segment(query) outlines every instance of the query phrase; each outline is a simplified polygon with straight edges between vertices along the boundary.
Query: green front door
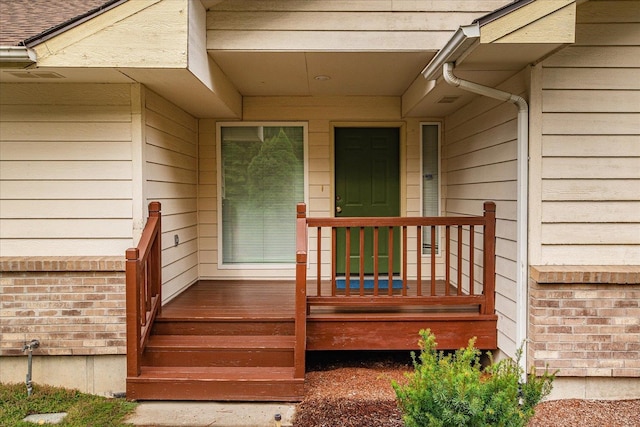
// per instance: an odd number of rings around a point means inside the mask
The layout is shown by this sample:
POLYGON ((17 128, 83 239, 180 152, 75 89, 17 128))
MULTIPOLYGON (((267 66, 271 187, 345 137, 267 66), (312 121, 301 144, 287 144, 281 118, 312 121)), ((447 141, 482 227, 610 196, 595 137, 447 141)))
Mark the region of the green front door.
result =
MULTIPOLYGON (((336 217, 355 217, 400 216, 400 202, 399 191, 400 185, 399 162, 399 128, 335 128, 335 197, 336 217)), ((388 273, 388 229, 379 229, 379 273, 388 273)), ((351 229, 350 274, 359 274, 359 229, 351 229)), ((374 273, 373 254, 373 230, 368 228, 365 231, 365 275, 374 273)), ((337 251, 337 272, 344 275, 346 262, 345 247, 345 231, 339 229, 337 251)), ((394 229, 393 244, 393 271, 399 273, 400 267, 399 244, 400 240, 399 231, 394 229)))

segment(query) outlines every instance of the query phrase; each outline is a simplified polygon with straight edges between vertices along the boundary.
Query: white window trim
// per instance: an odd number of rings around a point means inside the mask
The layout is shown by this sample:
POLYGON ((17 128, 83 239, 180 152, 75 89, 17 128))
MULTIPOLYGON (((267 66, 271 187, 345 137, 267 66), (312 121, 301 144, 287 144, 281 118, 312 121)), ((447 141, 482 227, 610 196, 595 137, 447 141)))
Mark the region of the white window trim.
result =
POLYGON ((249 122, 236 121, 232 122, 216 122, 216 168, 217 184, 216 182, 217 194, 216 200, 217 208, 217 232, 218 269, 239 270, 269 270, 292 269, 296 266, 295 262, 287 263, 240 263, 226 264, 223 262, 222 213, 222 197, 223 193, 221 136, 223 127, 256 127, 263 126, 267 127, 288 126, 297 126, 303 128, 303 166, 304 172, 303 181, 304 201, 307 206, 307 211, 309 211, 309 165, 308 142, 308 122, 297 121, 281 122, 273 122, 265 121, 249 122))
MULTIPOLYGON (((426 122, 420 122, 420 168, 420 206, 421 216, 423 216, 424 199, 423 197, 424 191, 423 180, 424 182, 423 157, 424 156, 423 149, 423 129, 425 125, 437 126, 438 134, 437 138, 438 156, 437 162, 438 166, 438 186, 437 209, 437 216, 442 216, 442 168, 441 164, 442 152, 442 122, 428 121, 426 122)), ((437 235, 437 246, 436 257, 441 257, 442 253, 441 249, 442 245, 441 238, 443 236, 437 235)))

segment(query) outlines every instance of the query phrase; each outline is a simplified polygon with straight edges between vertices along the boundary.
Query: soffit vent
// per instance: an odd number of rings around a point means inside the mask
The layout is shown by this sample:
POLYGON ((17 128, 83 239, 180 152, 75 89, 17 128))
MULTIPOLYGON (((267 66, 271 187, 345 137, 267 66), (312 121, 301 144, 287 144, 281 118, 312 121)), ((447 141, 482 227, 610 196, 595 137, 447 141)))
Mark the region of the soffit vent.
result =
POLYGON ((55 72, 47 71, 15 71, 7 73, 15 77, 23 79, 58 79, 65 77, 55 72))
POLYGON ((444 96, 444 97, 440 99, 437 103, 448 104, 454 103, 456 101, 461 97, 458 96, 444 96))

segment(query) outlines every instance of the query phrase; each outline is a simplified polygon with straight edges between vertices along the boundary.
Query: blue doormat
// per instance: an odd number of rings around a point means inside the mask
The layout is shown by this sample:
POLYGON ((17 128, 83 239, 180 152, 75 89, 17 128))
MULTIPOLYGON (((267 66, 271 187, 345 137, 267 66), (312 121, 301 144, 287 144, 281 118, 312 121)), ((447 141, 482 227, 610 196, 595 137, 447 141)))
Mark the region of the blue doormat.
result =
MULTIPOLYGON (((364 278, 364 289, 374 289, 374 278, 364 278)), ((346 289, 346 278, 337 278, 336 281, 336 289, 346 289)), ((351 278, 350 283, 350 289, 360 289, 360 278, 351 278)), ((378 289, 388 289, 388 278, 386 279, 378 278, 378 289)), ((402 289, 402 279, 392 279, 392 289, 402 289)))

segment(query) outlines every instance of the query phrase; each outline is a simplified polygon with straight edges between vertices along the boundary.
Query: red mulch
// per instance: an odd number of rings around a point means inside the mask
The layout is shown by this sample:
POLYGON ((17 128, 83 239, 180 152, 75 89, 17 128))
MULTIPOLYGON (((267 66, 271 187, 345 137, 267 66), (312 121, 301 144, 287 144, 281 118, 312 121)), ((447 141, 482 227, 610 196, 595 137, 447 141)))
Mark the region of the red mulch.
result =
MULTIPOLYGON (((299 404, 294 422, 294 427, 404 427, 401 413, 397 407, 394 391, 391 386, 391 380, 403 381, 404 373, 412 369, 408 353, 377 353, 373 352, 361 353, 347 352, 349 353, 322 353, 311 359, 306 379, 305 399, 299 404)), ((640 400, 616 401, 559 400, 541 403, 536 409, 536 414, 527 427, 640 427, 640 400)))

